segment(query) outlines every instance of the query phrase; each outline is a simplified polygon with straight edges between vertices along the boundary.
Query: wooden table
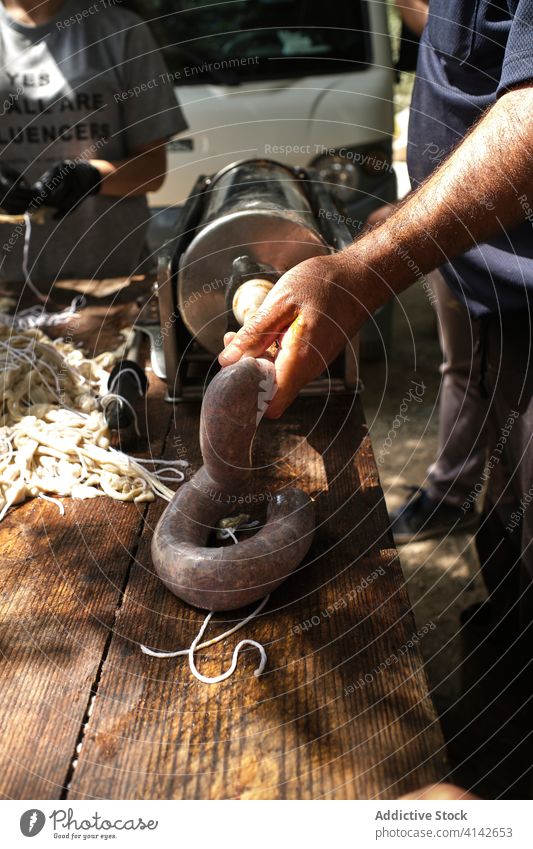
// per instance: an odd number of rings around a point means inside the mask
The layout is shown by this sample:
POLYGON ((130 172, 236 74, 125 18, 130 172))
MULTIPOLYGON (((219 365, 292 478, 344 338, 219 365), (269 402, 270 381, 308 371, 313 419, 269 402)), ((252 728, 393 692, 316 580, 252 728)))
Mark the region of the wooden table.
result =
MULTIPOLYGON (((153 528, 165 504, 158 502, 143 508, 102 499, 86 502, 65 501, 66 515, 60 518, 54 505, 33 501, 11 512, 0 526, 0 576, 2 669, 0 791, 6 798, 142 798, 270 798, 293 799, 342 798, 392 798, 443 776, 446 768, 442 736, 428 691, 415 626, 399 561, 388 531, 386 511, 360 401, 351 397, 300 399, 280 421, 262 423, 257 448, 260 461, 270 463, 266 482, 278 487, 294 479, 316 497, 317 534, 307 561, 273 596, 262 614, 235 638, 199 654, 198 665, 205 674, 216 675, 228 667, 236 640, 245 636, 261 641, 268 652, 268 667, 259 680, 252 675, 258 659, 255 650, 242 652, 235 676, 220 685, 206 686, 191 676, 186 659, 154 659, 141 654, 139 642, 164 649, 189 646, 204 616, 174 598, 151 572, 150 543, 153 528)), ((185 456, 198 468, 198 404, 166 405, 162 385, 153 378, 149 405, 151 450, 155 456, 185 456)), ((215 616, 212 633, 237 617, 230 614, 215 616)), ((77 327, 94 329, 94 320, 77 327)))

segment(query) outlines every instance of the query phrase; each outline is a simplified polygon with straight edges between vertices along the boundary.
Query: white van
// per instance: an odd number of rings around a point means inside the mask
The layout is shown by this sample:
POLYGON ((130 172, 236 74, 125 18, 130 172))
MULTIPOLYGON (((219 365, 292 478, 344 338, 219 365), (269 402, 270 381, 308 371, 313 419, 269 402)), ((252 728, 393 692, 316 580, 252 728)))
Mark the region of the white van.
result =
POLYGON ((198 174, 210 174, 239 159, 264 157, 295 165, 316 167, 331 186, 339 205, 347 208, 348 223, 355 233, 372 209, 396 198, 396 180, 391 164, 393 121, 393 77, 385 2, 358 0, 328 4, 327 0, 229 0, 223 3, 206 0, 129 0, 123 4, 140 14, 149 24, 165 56, 169 74, 190 128, 168 142, 169 172, 163 188, 149 199, 157 221, 163 230, 172 208, 183 204, 198 174))

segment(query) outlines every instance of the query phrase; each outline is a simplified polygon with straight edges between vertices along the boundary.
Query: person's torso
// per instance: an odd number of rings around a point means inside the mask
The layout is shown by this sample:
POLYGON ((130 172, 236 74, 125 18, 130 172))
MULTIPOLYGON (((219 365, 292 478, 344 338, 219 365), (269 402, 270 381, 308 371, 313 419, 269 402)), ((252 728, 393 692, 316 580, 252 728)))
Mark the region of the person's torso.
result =
POLYGON ((118 159, 127 155, 122 136, 123 129, 120 103, 114 96, 124 88, 122 77, 127 33, 126 18, 120 31, 112 25, 121 17, 110 19, 111 10, 102 9, 78 23, 70 19, 83 4, 74 0, 67 0, 56 19, 45 25, 33 28, 14 26, 6 22, 5 12, 0 8, 0 147, 2 159, 20 169, 27 167, 27 178, 32 182, 50 164, 66 157, 77 157, 118 159))
MULTIPOLYGON (((89 7, 79 0, 67 0, 55 19, 40 27, 18 26, 8 19, 4 8, 0 7, 0 159, 23 174, 30 183, 34 182, 53 164, 65 159, 106 159, 114 162, 127 156, 120 102, 114 95, 124 89, 123 75, 128 27, 135 18, 108 5, 93 4, 94 12, 76 21, 76 14, 89 7)), ((133 270, 142 245, 147 214, 146 198, 140 197, 119 200, 99 195, 88 199, 59 225, 48 215, 46 225, 35 225, 33 235, 34 277, 47 280, 62 277, 112 276, 133 270), (128 239, 125 226, 131 227, 132 239, 128 239)), ((18 238, 4 257, 0 276, 13 280, 21 279, 22 238, 18 238)), ((9 225, 1 225, 0 244, 9 243, 11 234, 9 225)))

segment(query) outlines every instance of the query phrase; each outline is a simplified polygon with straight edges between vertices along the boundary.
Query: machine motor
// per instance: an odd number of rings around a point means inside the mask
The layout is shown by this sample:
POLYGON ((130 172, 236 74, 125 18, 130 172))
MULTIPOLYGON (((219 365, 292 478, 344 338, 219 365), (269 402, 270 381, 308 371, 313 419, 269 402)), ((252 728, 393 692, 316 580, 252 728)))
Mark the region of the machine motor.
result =
MULTIPOLYGON (((229 330, 237 330, 258 308, 270 289, 286 271, 309 257, 328 254, 351 244, 352 238, 325 186, 310 169, 293 168, 268 160, 256 159, 239 162, 223 169, 213 176, 198 178, 184 206, 176 234, 159 256, 157 289, 160 321, 160 342, 163 346, 168 400, 175 401, 201 397, 206 380, 215 373, 216 357, 222 348, 224 334, 229 330)), ((351 340, 340 359, 331 366, 327 376, 319 378, 303 391, 312 394, 355 390, 357 386, 357 340, 351 340)))

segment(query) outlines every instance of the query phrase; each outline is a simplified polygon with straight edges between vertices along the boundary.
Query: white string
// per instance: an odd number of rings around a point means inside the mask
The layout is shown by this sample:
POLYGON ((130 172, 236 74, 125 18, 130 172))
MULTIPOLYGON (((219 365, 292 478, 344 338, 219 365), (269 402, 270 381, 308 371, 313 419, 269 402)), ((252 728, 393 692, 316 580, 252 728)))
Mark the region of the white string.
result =
POLYGON ((19 312, 14 316, 0 313, 0 324, 10 326, 19 329, 31 329, 46 326, 52 326, 63 323, 78 312, 86 304, 85 296, 76 296, 69 307, 55 313, 49 313, 44 308, 47 298, 35 285, 31 279, 29 268, 29 255, 32 227, 31 216, 29 212, 24 212, 25 227, 23 247, 22 267, 25 283, 43 305, 39 307, 31 307, 19 312))
POLYGON ((169 460, 152 458, 148 459, 144 458, 136 458, 136 462, 148 465, 161 466, 161 468, 156 468, 150 472, 163 482, 177 483, 185 481, 185 473, 180 469, 185 469, 189 467, 189 462, 185 460, 169 460))
POLYGON ((218 528, 216 534, 218 540, 223 540, 231 538, 236 545, 238 541, 236 533, 241 531, 253 529, 259 525, 258 519, 250 522, 244 522, 239 524, 235 527, 218 528))
POLYGON ((17 330, 29 330, 41 327, 49 327, 65 323, 81 309, 85 303, 85 298, 76 296, 72 301, 70 306, 60 311, 52 313, 47 312, 44 308, 35 306, 19 311, 16 315, 12 315, 5 313, 0 313, 0 325, 12 327, 17 330))
MULTIPOLYGON (((265 596, 257 608, 252 611, 247 617, 227 631, 199 645, 196 645, 195 650, 201 650, 217 643, 232 635, 250 622, 254 618, 258 615, 265 606, 270 598, 270 594, 265 596)), ((188 656, 190 649, 183 649, 171 652, 152 650, 144 645, 140 644, 141 651, 148 656, 159 658, 172 658, 182 656, 188 656)))
POLYGON ((183 482, 186 476, 180 471, 176 469, 169 469, 167 474, 163 474, 160 470, 153 473, 161 482, 176 483, 183 482), (170 474, 171 471, 174 474, 170 474))
POLYGON ((86 301, 85 296, 78 296, 74 297, 69 307, 54 313, 47 312, 44 307, 47 297, 40 292, 31 279, 29 271, 29 254, 32 226, 30 213, 26 212, 24 216, 25 228, 23 248, 22 267, 25 283, 43 305, 39 307, 33 306, 20 311, 15 315, 10 315, 6 313, 0 313, 0 325, 13 327, 20 330, 25 330, 48 326, 52 326, 65 323, 85 305, 86 301))
POLYGON ((138 419, 136 412, 129 400, 120 395, 109 392, 98 400, 105 415, 107 408, 112 402, 116 402, 117 404, 126 405, 130 410, 133 416, 135 433, 139 437, 141 437, 141 433, 139 428, 138 419))
POLYGON ((254 676, 259 677, 263 672, 267 662, 267 656, 264 647, 259 643, 253 640, 245 639, 238 643, 234 650, 231 666, 223 673, 218 676, 212 677, 205 676, 198 671, 195 664, 194 653, 197 645, 205 631, 214 612, 210 612, 206 617, 197 636, 191 645, 188 653, 189 665, 192 673, 197 679, 203 683, 210 684, 220 683, 230 677, 234 672, 237 665, 239 652, 243 646, 250 645, 258 649, 261 658, 259 665, 254 671, 254 676))
POLYGON ((186 468, 190 465, 188 461, 184 460, 172 460, 152 458, 136 458, 136 462, 146 464, 150 464, 168 466, 178 466, 186 468))
POLYGON ((139 394, 139 396, 142 396, 144 392, 142 383, 139 375, 137 371, 130 367, 122 368, 116 373, 108 388, 110 393, 114 393, 115 388, 118 381, 120 379, 126 374, 131 374, 135 379, 137 383, 139 394))
POLYGON ((39 329, 13 331, 0 323, 0 381, 3 385, 4 395, 0 409, 2 425, 0 437, 0 523, 14 505, 31 497, 39 496, 55 504, 63 516, 64 506, 54 495, 87 498, 106 493, 116 499, 141 503, 159 495, 169 502, 185 474, 173 466, 145 465, 109 446, 107 422, 97 408, 98 398, 94 388, 100 372, 99 360, 87 360, 69 343, 47 340, 39 329), (72 379, 60 392, 59 375, 70 375, 72 379), (173 490, 165 484, 164 479, 174 484, 173 490), (153 470, 163 473, 160 477, 153 470))
POLYGON ((25 230, 23 248, 22 269, 26 285, 35 293, 41 302, 46 300, 40 291, 36 288, 31 279, 29 271, 29 251, 31 235, 31 217, 27 210, 24 214, 25 230))
POLYGON ((44 500, 54 504, 58 507, 60 515, 63 516, 65 515, 65 511, 63 503, 58 499, 47 495, 43 493, 39 493, 38 497, 44 500))
MULTIPOLYGON (((1 341, 0 348, 4 349, 9 357, 16 360, 21 360, 30 365, 30 370, 33 369, 37 371, 42 381, 46 387, 57 400, 59 400, 60 386, 57 375, 53 370, 50 364, 43 360, 37 358, 35 351, 35 346, 32 346, 32 355, 27 354, 28 346, 24 349, 18 349, 9 343, 1 341), (55 392, 44 377, 41 370, 44 366, 52 374, 55 384, 55 392)), ((17 364, 13 363, 14 367, 18 368, 17 364)), ((14 337, 16 341, 20 337, 14 337)))
MULTIPOLYGON (((235 672, 241 648, 246 645, 250 645, 258 649, 260 656, 260 662, 253 675, 259 677, 263 672, 267 662, 267 656, 264 647, 256 641, 250 639, 246 639, 239 642, 234 650, 230 667, 224 674, 210 678, 200 673, 196 667, 194 659, 194 652, 220 642, 242 628, 260 613, 270 598, 269 593, 254 610, 247 617, 227 631, 203 643, 199 643, 213 615, 214 611, 208 613, 196 637, 189 648, 168 652, 153 650, 139 643, 142 652, 149 656, 159 658, 172 658, 180 656, 188 656, 191 673, 202 683, 211 684, 219 683, 229 678, 235 672)), ((232 529, 226 528, 219 532, 224 534, 223 539, 231 537, 236 545, 238 541, 232 529)), ((236 530, 248 529, 260 524, 256 521, 241 524, 237 526, 236 530)))

